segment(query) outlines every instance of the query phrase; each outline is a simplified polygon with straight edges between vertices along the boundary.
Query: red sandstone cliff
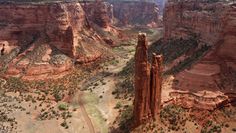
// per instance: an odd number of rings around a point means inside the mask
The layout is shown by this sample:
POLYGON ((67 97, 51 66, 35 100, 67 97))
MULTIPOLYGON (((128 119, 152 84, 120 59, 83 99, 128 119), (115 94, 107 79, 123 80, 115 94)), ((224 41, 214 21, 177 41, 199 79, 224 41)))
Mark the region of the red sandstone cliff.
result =
POLYGON ((27 79, 42 79, 50 77, 49 75, 61 75, 72 68, 72 63, 71 58, 77 60, 82 63, 91 61, 101 56, 101 46, 100 37, 90 28, 84 12, 80 4, 71 2, 73 3, 45 3, 41 4, 25 3, 24 4, 18 3, 0 3, 0 43, 5 45, 4 55, 1 58, 1 70, 8 76, 22 76, 27 79))
POLYGON ((153 55, 153 62, 151 65, 148 61, 147 45, 146 34, 144 34, 140 33, 138 37, 138 44, 136 48, 135 59, 135 89, 134 110, 134 125, 137 126, 146 122, 151 118, 155 119, 158 114, 159 112, 160 114, 161 102, 161 92, 162 80, 161 76, 162 72, 162 56, 158 55, 153 55))
POLYGON ((132 2, 127 2, 115 1, 110 3, 113 5, 113 14, 119 26, 136 25, 149 25, 156 26, 158 22, 159 12, 158 6, 154 3, 146 2, 136 2, 138 1, 132 2))
POLYGON ((146 2, 138 2, 140 1, 130 2, 119 1, 107 2, 97 1, 95 2, 85 2, 81 3, 82 6, 87 15, 89 20, 94 23, 103 28, 107 28, 107 27, 112 25, 125 26, 132 25, 157 26, 158 21, 160 13, 158 6, 154 3, 146 2))
POLYGON ((164 21, 165 29, 165 39, 178 38, 186 38, 194 34, 198 36, 201 43, 213 45, 213 49, 205 56, 199 61, 191 66, 191 68, 180 73, 176 75, 175 79, 179 82, 172 87, 183 90, 190 90, 196 92, 203 90, 208 90, 215 91, 217 90, 225 92, 231 92, 235 90, 236 86, 235 82, 236 76, 235 77, 236 69, 236 52, 235 54, 236 46, 236 33, 235 35, 236 27, 236 5, 234 4, 223 2, 218 2, 208 3, 201 1, 193 0, 189 1, 179 2, 172 0, 167 5, 165 11, 164 21))
POLYGON ((92 22, 102 28, 109 28, 107 27, 111 26, 112 21, 113 9, 112 5, 106 2, 102 2, 102 1, 97 0, 94 2, 87 2, 81 3, 81 5, 83 8, 89 21, 92 22))
POLYGON ((226 7, 226 5, 218 3, 211 3, 203 2, 195 0, 181 1, 170 0, 166 5, 163 18, 164 20, 165 32, 164 37, 167 38, 181 37, 184 38, 188 37, 189 35, 193 35, 200 36, 201 41, 206 42, 207 42, 207 44, 211 45, 215 44, 220 36, 223 29, 223 23, 222 18, 223 20, 224 15, 223 13, 226 7))

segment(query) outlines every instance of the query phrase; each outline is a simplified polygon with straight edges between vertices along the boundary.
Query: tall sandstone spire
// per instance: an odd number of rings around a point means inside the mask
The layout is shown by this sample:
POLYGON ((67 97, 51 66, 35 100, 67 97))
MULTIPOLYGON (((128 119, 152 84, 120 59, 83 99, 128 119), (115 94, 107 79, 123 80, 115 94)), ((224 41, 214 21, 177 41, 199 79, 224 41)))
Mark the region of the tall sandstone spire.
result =
POLYGON ((134 125, 137 126, 144 123, 150 118, 155 118, 158 113, 160 112, 161 98, 161 85, 162 81, 161 76, 162 68, 162 60, 163 60, 161 55, 153 55, 153 60, 152 67, 148 61, 148 53, 147 51, 148 47, 147 43, 146 34, 142 33, 141 32, 138 36, 138 44, 136 48, 135 59, 135 89, 134 110, 134 125))
POLYGON ((135 59, 135 91, 134 110, 134 117, 135 125, 139 125, 145 120, 148 118, 151 112, 150 109, 150 84, 149 86, 150 80, 150 65, 148 62, 148 55, 147 50, 148 46, 147 45, 146 34, 140 33, 138 36, 138 44, 136 48, 135 59))
POLYGON ((151 95, 151 106, 150 104, 152 116, 155 120, 156 114, 160 114, 161 102, 161 94, 162 90, 161 92, 162 82, 162 65, 163 59, 162 55, 159 55, 153 54, 153 59, 152 57, 153 63, 152 61, 151 76, 151 84, 150 82, 151 87, 149 88, 151 88, 150 93, 151 91, 150 97, 151 95))

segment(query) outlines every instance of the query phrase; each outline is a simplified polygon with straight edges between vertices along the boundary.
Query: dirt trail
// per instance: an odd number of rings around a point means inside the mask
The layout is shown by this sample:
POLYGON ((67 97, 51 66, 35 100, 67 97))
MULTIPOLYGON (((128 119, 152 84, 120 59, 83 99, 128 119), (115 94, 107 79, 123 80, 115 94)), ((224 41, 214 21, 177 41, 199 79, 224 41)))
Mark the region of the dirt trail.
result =
POLYGON ((84 106, 84 104, 81 98, 83 94, 79 91, 75 94, 75 95, 74 99, 75 98, 73 101, 74 103, 78 103, 80 107, 80 109, 84 119, 86 122, 89 129, 89 132, 91 133, 95 133, 95 129, 91 120, 84 106))

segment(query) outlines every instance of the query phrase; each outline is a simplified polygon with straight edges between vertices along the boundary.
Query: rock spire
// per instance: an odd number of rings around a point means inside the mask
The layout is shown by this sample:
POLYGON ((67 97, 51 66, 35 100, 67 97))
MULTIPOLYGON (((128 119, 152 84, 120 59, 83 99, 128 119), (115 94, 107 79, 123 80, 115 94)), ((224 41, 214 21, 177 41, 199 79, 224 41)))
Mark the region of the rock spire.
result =
POLYGON ((135 90, 134 111, 134 124, 137 126, 141 124, 146 122, 149 118, 155 118, 158 113, 160 112, 161 98, 161 85, 162 81, 161 77, 162 69, 162 61, 163 59, 161 55, 157 55, 153 54, 153 61, 152 66, 148 61, 148 51, 147 53, 148 46, 146 36, 147 35, 143 33, 139 33, 138 38, 138 44, 136 48, 135 61, 135 90))

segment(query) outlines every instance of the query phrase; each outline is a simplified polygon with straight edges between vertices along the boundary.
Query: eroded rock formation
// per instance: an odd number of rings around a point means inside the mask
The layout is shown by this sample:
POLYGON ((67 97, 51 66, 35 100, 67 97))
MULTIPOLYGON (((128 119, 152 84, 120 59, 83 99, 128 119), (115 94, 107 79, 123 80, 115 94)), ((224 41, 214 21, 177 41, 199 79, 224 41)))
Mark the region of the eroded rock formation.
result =
POLYGON ((152 67, 148 61, 148 55, 147 50, 148 46, 146 38, 146 34, 140 33, 138 37, 138 44, 136 48, 135 61, 135 90, 134 111, 134 123, 136 126, 146 122, 149 118, 155 118, 159 112, 160 111, 161 99, 161 89, 162 81, 161 76, 162 70, 161 65, 162 67, 162 56, 160 55, 153 55, 153 60, 152 67))
POLYGON ((221 32, 223 29, 224 23, 223 25, 224 11, 227 5, 216 3, 218 2, 207 3, 207 1, 199 0, 201 1, 193 0, 184 1, 182 0, 178 1, 174 0, 170 0, 166 5, 165 9, 164 10, 164 25, 165 27, 164 36, 166 39, 173 38, 177 38, 181 37, 183 38, 187 38, 191 35, 193 35, 198 36, 200 40, 204 43, 205 41, 209 45, 213 45, 217 42, 219 37, 221 36, 221 32))
POLYGON ((129 25, 136 25, 134 24, 141 25, 147 25, 156 26, 156 25, 158 22, 159 13, 159 9, 157 5, 155 3, 134 1, 136 2, 129 1, 125 2, 119 1, 114 1, 110 3, 112 3, 113 7, 114 18, 118 21, 118 25, 124 26, 129 25))
POLYGON ((152 117, 155 118, 157 113, 160 113, 161 106, 161 102, 162 84, 162 67, 163 59, 162 55, 159 55, 153 54, 153 59, 152 57, 153 63, 152 61, 151 75, 151 79, 150 83, 151 87, 151 101, 150 105, 151 109, 152 117))
POLYGON ((138 125, 142 123, 143 121, 148 119, 150 115, 151 112, 150 107, 150 65, 148 62, 148 57, 147 50, 148 46, 146 38, 146 34, 139 34, 138 39, 138 44, 136 48, 135 59, 135 91, 134 110, 134 120, 136 125, 138 125))
POLYGON ((62 77, 58 75, 63 75, 72 68, 73 65, 71 60, 77 60, 82 63, 92 61, 101 56, 101 46, 97 46, 101 44, 99 36, 90 28, 83 9, 79 3, 71 2, 72 3, 54 2, 49 3, 0 3, 0 43, 5 45, 4 56, 1 56, 1 69, 5 76, 12 76, 21 77, 27 79, 41 79, 53 77, 62 77))
POLYGON ((94 1, 96 2, 85 2, 81 3, 82 6, 86 14, 89 21, 97 25, 102 28, 107 28, 112 25, 111 24, 113 19, 113 6, 110 4, 106 2, 99 0, 94 1))
POLYGON ((236 27, 236 5, 229 2, 216 2, 208 3, 205 1, 189 0, 191 1, 176 1, 172 0, 168 2, 165 11, 165 19, 164 23, 165 27, 165 39, 178 38, 186 38, 195 34, 199 40, 199 43, 202 44, 212 45, 213 49, 208 52, 203 58, 196 63, 192 65, 190 69, 185 70, 175 76, 176 83, 172 85, 175 89, 186 90, 194 92, 199 92, 204 90, 213 91, 215 92, 217 90, 225 92, 230 92, 235 91, 236 86, 235 82, 236 76, 236 56, 235 52, 236 46, 236 33, 235 35, 236 27))
POLYGON ((106 28, 110 26, 115 24, 121 26, 136 25, 153 26, 157 26, 158 20, 160 14, 158 13, 160 12, 158 7, 159 6, 154 3, 146 2, 134 1, 136 2, 129 1, 131 2, 119 1, 105 2, 100 0, 96 0, 96 2, 85 2, 81 3, 81 4, 85 11, 87 15, 89 20, 94 23, 103 28, 106 28))

